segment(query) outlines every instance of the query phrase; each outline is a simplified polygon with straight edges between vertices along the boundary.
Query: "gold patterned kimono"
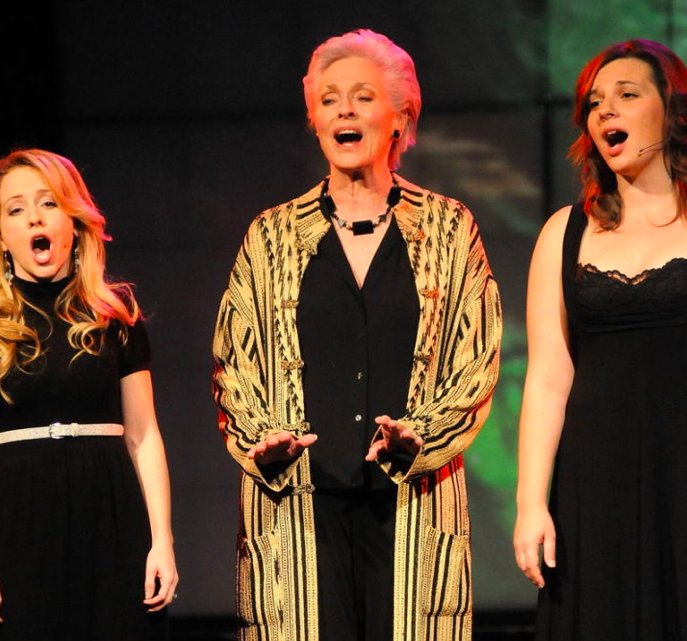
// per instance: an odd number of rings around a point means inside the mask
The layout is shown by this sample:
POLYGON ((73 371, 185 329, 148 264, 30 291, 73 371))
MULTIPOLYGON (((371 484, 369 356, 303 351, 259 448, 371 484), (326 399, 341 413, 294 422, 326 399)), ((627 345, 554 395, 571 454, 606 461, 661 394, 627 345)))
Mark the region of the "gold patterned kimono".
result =
MULTIPOLYGON (((405 417, 398 417, 424 439, 424 445, 412 462, 390 462, 381 466, 398 487, 395 536, 393 641, 464 641, 472 638, 472 600, 468 510, 462 453, 471 443, 486 419, 498 374, 501 319, 499 296, 473 216, 463 204, 399 180, 403 196, 393 212, 406 243, 421 308, 405 417)), ((261 213, 250 226, 236 260, 219 310, 213 345, 215 362, 214 389, 227 449, 242 468, 240 531, 237 558, 237 608, 241 641, 319 641, 318 616, 316 543, 308 452, 268 473, 247 457, 248 450, 271 433, 287 430, 299 436, 309 431, 304 405, 297 326, 299 291, 305 268, 331 224, 319 209, 320 184, 301 197, 261 213)))

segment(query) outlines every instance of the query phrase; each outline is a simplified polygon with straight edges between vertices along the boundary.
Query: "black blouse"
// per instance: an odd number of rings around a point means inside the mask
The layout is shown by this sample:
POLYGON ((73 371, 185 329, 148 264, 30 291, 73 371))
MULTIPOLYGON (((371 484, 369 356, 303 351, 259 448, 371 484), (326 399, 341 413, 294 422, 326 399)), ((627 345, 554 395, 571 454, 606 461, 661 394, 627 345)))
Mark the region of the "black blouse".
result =
POLYGON ((393 216, 390 224, 369 268, 363 287, 359 289, 334 227, 328 231, 306 269, 301 288, 297 320, 299 340, 304 363, 303 378, 306 419, 319 440, 310 448, 312 478, 315 486, 324 489, 384 488, 391 483, 375 463, 366 463, 364 458, 377 427, 373 419, 382 413, 398 419, 405 414, 419 315, 419 302, 406 246, 393 216))

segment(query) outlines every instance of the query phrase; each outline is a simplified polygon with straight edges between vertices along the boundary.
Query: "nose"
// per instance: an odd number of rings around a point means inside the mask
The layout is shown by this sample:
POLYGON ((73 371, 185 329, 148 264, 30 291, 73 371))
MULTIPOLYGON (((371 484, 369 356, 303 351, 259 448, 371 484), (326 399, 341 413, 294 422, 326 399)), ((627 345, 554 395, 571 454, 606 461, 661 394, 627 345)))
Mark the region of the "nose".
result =
POLYGON ((351 117, 355 115, 355 111, 352 103, 349 98, 345 98, 340 102, 339 109, 339 117, 344 118, 351 117))
POLYGON ((602 120, 605 120, 612 117, 616 115, 615 108, 610 100, 604 100, 599 106, 599 114, 602 120))
POLYGON ((44 219, 43 212, 39 206, 34 205, 29 207, 27 213, 27 220, 30 227, 41 226, 44 224, 44 219))

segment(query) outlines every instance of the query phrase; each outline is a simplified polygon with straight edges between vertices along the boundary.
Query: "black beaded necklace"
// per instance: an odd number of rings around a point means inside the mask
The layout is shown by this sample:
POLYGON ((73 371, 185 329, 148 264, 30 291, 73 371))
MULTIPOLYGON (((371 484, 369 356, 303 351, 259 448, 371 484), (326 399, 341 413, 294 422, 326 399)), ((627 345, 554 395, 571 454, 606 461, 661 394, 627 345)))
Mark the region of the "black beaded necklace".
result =
POLYGON ((386 200, 387 207, 385 212, 380 215, 375 219, 370 219, 351 222, 340 218, 337 213, 335 204, 328 191, 329 181, 328 177, 324 181, 322 191, 320 198, 320 209, 326 217, 334 220, 339 227, 347 230, 352 231, 353 235, 360 235, 371 234, 377 226, 385 222, 389 214, 393 208, 401 199, 401 189, 393 175, 392 177, 393 183, 386 200))

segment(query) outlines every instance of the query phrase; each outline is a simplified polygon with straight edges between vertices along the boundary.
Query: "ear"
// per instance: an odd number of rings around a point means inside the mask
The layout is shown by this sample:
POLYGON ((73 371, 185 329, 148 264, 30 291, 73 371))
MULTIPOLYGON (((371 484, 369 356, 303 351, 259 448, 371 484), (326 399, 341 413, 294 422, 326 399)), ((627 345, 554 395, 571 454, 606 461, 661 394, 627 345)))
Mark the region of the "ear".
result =
POLYGON ((398 129, 402 133, 406 128, 408 121, 408 114, 406 110, 402 110, 404 111, 399 112, 395 115, 394 122, 394 129, 398 129))

